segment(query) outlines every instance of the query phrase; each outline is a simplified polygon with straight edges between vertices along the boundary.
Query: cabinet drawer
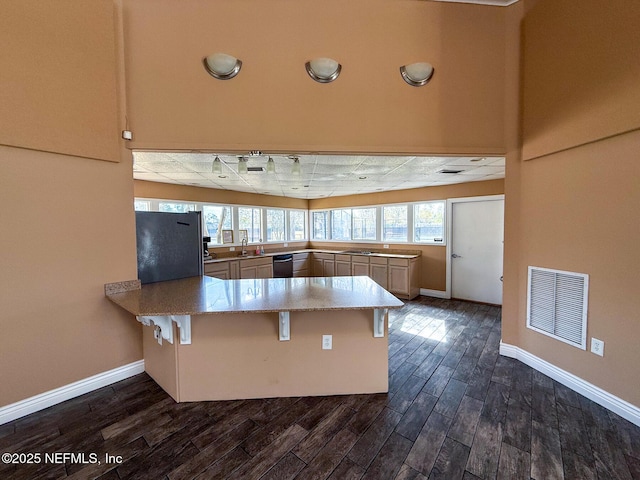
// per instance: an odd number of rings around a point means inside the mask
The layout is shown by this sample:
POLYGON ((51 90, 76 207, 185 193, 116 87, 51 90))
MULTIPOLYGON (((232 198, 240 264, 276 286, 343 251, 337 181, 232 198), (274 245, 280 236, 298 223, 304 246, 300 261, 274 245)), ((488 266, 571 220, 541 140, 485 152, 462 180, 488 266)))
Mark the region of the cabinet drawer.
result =
POLYGON ((272 257, 261 257, 257 258, 244 259, 240 260, 240 268, 253 267, 268 265, 273 263, 272 257))
POLYGON ((408 267, 410 263, 410 259, 390 258, 388 260, 388 264, 391 266, 401 266, 408 267))
POLYGON ((373 266, 373 264, 380 265, 387 265, 388 259, 385 257, 370 257, 370 262, 373 266))
POLYGON ((313 256, 315 259, 330 260, 334 260, 334 254, 326 253, 314 253, 313 256))
POLYGON ((218 262, 220 263, 204 264, 204 275, 217 278, 224 279, 229 279, 230 277, 229 268, 229 264, 226 262, 218 262))
POLYGON ((370 258, 366 256, 357 255, 353 255, 351 258, 352 263, 365 264, 369 265, 370 261, 370 258))
POLYGON ((351 262, 351 255, 341 254, 336 254, 335 256, 335 260, 337 261, 344 262, 351 262))

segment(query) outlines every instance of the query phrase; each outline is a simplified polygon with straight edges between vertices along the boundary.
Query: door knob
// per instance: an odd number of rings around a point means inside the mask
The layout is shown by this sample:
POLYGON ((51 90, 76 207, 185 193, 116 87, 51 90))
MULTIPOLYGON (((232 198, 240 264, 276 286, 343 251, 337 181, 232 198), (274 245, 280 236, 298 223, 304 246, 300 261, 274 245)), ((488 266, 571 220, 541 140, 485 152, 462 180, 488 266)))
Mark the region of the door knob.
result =
POLYGON ((462 256, 458 255, 454 253, 454 254, 451 255, 451 257, 455 259, 456 258, 462 258, 462 256))

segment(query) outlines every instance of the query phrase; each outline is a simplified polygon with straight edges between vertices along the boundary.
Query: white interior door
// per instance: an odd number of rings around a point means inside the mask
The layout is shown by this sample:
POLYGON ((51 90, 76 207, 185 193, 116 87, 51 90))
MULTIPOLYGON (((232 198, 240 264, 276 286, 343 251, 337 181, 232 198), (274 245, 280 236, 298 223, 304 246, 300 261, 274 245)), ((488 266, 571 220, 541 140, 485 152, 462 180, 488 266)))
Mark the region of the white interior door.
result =
POLYGON ((504 200, 500 199, 478 201, 459 201, 452 203, 451 216, 452 227, 451 234, 451 293, 453 298, 463 299, 493 304, 502 304, 503 244, 504 218, 504 200))

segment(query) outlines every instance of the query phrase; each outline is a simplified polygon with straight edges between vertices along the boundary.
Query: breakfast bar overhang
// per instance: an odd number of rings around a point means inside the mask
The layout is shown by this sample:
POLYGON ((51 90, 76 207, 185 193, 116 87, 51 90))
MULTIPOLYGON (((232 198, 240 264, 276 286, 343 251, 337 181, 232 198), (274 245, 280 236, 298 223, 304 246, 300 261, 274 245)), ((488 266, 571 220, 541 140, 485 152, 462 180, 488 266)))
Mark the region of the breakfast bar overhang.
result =
POLYGON ((205 276, 142 285, 132 282, 105 285, 106 296, 113 302, 134 315, 143 325, 143 344, 145 371, 178 402, 388 392, 388 310, 402 307, 403 303, 366 276, 222 280, 205 276), (332 335, 331 349, 323 349, 323 335, 332 335))

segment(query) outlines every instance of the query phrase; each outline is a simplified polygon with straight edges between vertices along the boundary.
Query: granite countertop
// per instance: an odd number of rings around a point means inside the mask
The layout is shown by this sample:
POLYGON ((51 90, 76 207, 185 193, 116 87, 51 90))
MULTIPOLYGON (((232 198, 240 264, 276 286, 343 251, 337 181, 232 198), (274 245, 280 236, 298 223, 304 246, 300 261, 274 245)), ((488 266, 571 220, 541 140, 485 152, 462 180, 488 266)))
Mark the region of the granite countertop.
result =
POLYGON ((401 308, 403 303, 367 276, 278 278, 260 279, 224 280, 203 276, 149 284, 144 285, 140 288, 117 293, 105 293, 108 299, 136 316, 154 316, 262 312, 364 309, 383 308, 401 308))
POLYGON ((370 257, 400 258, 409 259, 416 258, 420 256, 419 254, 405 254, 383 253, 376 252, 364 253, 366 250, 357 251, 353 250, 338 250, 316 249, 301 249, 296 250, 264 253, 264 255, 259 255, 251 254, 244 256, 239 255, 208 260, 203 261, 205 264, 212 263, 216 263, 235 260, 268 257, 272 257, 277 255, 301 253, 322 253, 337 254, 358 255, 370 257))

